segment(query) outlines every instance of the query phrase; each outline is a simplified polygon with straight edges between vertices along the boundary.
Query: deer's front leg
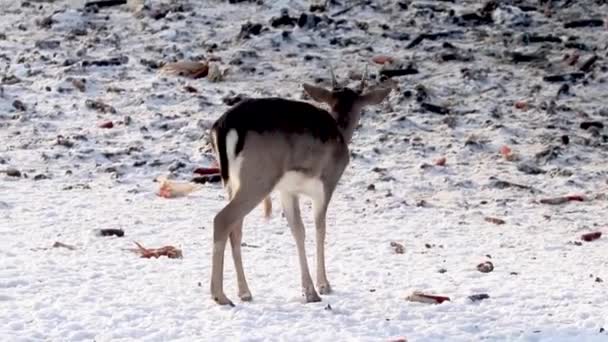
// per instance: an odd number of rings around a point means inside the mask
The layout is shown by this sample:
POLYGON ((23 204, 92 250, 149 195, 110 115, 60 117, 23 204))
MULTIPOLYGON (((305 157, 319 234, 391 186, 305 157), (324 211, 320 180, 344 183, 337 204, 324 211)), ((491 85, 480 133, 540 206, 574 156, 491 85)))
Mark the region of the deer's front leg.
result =
POLYGON ((315 290, 308 266, 305 249, 305 232, 299 209, 298 199, 296 195, 281 192, 281 199, 283 206, 284 212, 296 243, 299 260, 301 271, 301 279, 303 291, 307 302, 319 302, 321 299, 315 290))
POLYGON ((331 287, 327 278, 325 264, 325 256, 324 252, 325 248, 326 226, 326 217, 327 205, 321 200, 315 200, 313 203, 314 208, 316 232, 316 249, 317 271, 317 287, 322 295, 331 293, 331 287))

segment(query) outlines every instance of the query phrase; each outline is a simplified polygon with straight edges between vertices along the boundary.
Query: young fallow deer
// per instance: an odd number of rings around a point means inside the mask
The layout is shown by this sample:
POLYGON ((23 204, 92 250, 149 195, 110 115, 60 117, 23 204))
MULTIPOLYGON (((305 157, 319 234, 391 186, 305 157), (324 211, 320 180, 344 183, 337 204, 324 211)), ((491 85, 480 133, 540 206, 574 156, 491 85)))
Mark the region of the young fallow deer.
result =
POLYGON ((326 275, 324 251, 326 228, 326 212, 334 190, 349 161, 348 144, 359 121, 362 108, 366 105, 377 105, 391 92, 390 88, 376 88, 365 92, 365 74, 357 91, 344 87, 339 87, 333 72, 330 67, 333 89, 329 90, 308 84, 303 84, 304 91, 315 101, 325 103, 331 108, 329 112, 306 102, 277 98, 246 99, 231 108, 216 121, 211 129, 212 146, 220 165, 222 182, 228 193, 230 201, 214 218, 212 269, 210 289, 213 300, 222 305, 234 305, 223 292, 223 271, 225 246, 229 236, 236 271, 239 297, 244 301, 250 301, 252 297, 245 278, 241 254, 242 225, 244 217, 264 199, 266 206, 271 192, 278 190, 283 209, 296 243, 301 273, 301 281, 306 302, 317 302, 321 300, 315 289, 310 274, 305 251, 305 230, 300 214, 298 195, 305 195, 312 198, 316 233, 317 288, 321 294, 328 294, 331 288, 326 275))

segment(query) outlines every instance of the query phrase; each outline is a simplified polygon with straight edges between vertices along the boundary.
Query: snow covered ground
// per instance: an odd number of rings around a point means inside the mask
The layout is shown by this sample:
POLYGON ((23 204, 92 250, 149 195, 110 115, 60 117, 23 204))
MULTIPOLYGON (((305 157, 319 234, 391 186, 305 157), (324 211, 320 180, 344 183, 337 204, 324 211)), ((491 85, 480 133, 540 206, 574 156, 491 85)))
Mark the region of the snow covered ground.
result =
MULTIPOLYGON (((376 1, 333 18, 342 21, 307 28, 269 25, 284 7, 297 19, 310 3, 300 0, 231 4, 221 1, 182 1, 161 19, 152 18, 154 10, 163 10, 159 1, 147 2, 152 10, 135 11, 137 4, 84 12, 80 1, 0 1, 0 171, 19 169, 20 177, 0 173, 0 341, 266 341, 385 341, 402 337, 414 341, 608 341, 608 317, 606 236, 591 242, 581 241, 581 234, 597 231, 606 233, 608 133, 604 127, 579 128, 582 122, 606 123, 608 115, 608 28, 604 26, 564 29, 564 23, 576 19, 607 19, 608 5, 599 1, 554 1, 551 10, 522 11, 524 1, 504 1, 492 14, 493 23, 464 26, 453 23, 453 18, 482 7, 482 2, 466 1, 376 1), (388 101, 366 111, 352 142, 353 158, 337 190, 328 213, 327 270, 334 292, 315 304, 302 304, 296 248, 275 195, 273 217, 264 220, 260 207, 245 218, 243 260, 254 301, 231 308, 218 306, 209 298, 209 284, 213 217, 227 201, 219 184, 210 184, 184 198, 158 198, 156 176, 166 175, 181 181, 190 179, 195 168, 212 164, 205 135, 211 124, 228 107, 223 100, 236 95, 302 97, 301 82, 328 82, 327 62, 331 60, 341 81, 360 73, 372 57, 382 53, 416 67, 420 73, 395 78, 395 90, 388 101), (229 72, 222 83, 160 74, 156 63, 214 58, 229 72), (171 244, 183 250, 183 259, 144 259, 129 250, 135 241, 152 248, 171 244), (595 54, 599 59, 557 96, 564 82, 545 82, 543 76, 577 72, 595 54), (414 291, 451 297, 451 301, 436 305, 406 301, 414 291), (261 34, 239 39, 240 27, 248 21, 264 25, 261 34), (555 205, 539 203, 541 199, 576 194, 586 199, 555 205), (419 34, 453 31, 460 31, 406 48, 419 34), (124 228, 123 238, 95 236, 94 229, 124 228), (554 35, 563 42, 526 43, 529 35, 554 35), (88 108, 86 100, 98 100, 115 108, 116 113, 88 108), (422 109, 422 101, 451 109, 447 116, 422 109), (505 144, 519 157, 510 161, 498 152, 505 144), (478 263, 492 261, 494 271, 481 274, 478 263), (90 62, 111 58, 120 65, 94 66, 90 62), (514 63, 514 52, 533 57, 531 61, 514 63), (473 303, 468 296, 487 293, 490 298, 473 303), (406 252, 396 254, 390 242, 402 243, 406 252), (75 250, 51 247, 56 241, 75 246, 75 250), (112 120, 113 128, 98 128, 98 122, 112 120), (504 225, 486 221, 489 217, 503 219, 504 225), (446 158, 445 166, 434 165, 441 156, 446 158)), ((303 203, 310 266, 314 269, 314 231, 309 201, 303 203)), ((226 251, 225 294, 236 300, 236 281, 230 251, 226 251)), ((332 4, 329 14, 349 6, 332 4)), ((374 78, 379 66, 368 64, 374 78)))

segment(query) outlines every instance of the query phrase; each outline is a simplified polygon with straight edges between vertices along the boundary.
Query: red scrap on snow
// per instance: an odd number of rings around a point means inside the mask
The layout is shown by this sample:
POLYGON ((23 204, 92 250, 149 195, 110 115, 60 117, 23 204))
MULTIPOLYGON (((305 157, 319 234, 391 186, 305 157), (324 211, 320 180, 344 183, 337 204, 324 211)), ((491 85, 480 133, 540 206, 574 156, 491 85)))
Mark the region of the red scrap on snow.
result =
POLYGON ((566 196, 559 197, 540 199, 540 203, 544 204, 557 205, 562 204, 573 201, 579 201, 581 202, 585 201, 585 197, 581 195, 568 195, 566 196))
POLYGON ((596 240, 600 238, 602 234, 601 232, 590 232, 592 233, 587 233, 582 235, 581 238, 584 241, 588 242, 596 240))

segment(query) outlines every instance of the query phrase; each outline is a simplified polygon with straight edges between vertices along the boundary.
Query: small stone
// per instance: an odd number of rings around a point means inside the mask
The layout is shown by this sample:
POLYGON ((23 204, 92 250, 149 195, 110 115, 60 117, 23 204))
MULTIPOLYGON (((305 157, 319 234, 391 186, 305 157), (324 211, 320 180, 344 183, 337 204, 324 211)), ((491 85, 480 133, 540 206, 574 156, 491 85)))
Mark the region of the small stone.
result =
POLYGON ((546 171, 537 166, 527 162, 523 162, 523 163, 518 164, 517 169, 521 172, 525 173, 526 174, 535 175, 542 174, 546 173, 546 171))
POLYGON ((262 32, 263 26, 262 24, 256 23, 247 22, 241 26, 241 28, 240 32, 238 36, 239 39, 248 39, 253 35, 258 35, 262 32))
POLYGON ((237 94, 239 95, 231 96, 227 96, 222 99, 222 102, 227 105, 230 106, 232 106, 238 103, 247 98, 249 97, 243 94, 237 94))
POLYGON ((494 269, 492 262, 488 261, 487 261, 477 265, 478 272, 479 271, 483 273, 489 273, 493 271, 494 269))
POLYGON ((114 114, 118 112, 113 107, 98 100, 87 99, 85 102, 85 106, 88 108, 96 110, 102 113, 110 113, 114 114))
POLYGON ((64 137, 60 135, 57 138, 56 144, 62 146, 69 148, 71 148, 74 146, 74 142, 73 142, 67 138, 64 137))
POLYGON ((184 162, 180 161, 177 161, 175 162, 168 167, 170 168, 168 168, 170 172, 174 172, 182 168, 186 167, 186 165, 184 162))
POLYGON ((39 174, 33 177, 35 178, 32 178, 36 181, 41 180, 45 180, 50 178, 47 175, 43 174, 39 174))
POLYGON ((79 90, 79 91, 84 92, 86 89, 85 85, 86 81, 85 79, 72 79, 70 80, 73 86, 79 90))
POLYGON ((40 40, 42 41, 37 41, 34 46, 40 49, 55 49, 59 48, 60 44, 60 41, 56 40, 40 40))
POLYGON ((468 297, 472 302, 482 301, 482 300, 490 298, 491 297, 487 294, 483 293, 484 294, 478 294, 472 295, 468 297))
POLYGON ((438 271, 438 273, 443 274, 447 272, 447 269, 444 268, 440 268, 438 271))
POLYGON ((599 277, 596 277, 595 280, 595 282, 600 283, 604 282, 602 281, 604 280, 599 277))
POLYGON ((10 168, 5 171, 7 176, 12 177, 21 177, 22 175, 22 173, 18 170, 14 168, 10 168))
POLYGON ((27 109, 27 107, 22 101, 18 100, 14 100, 12 104, 12 106, 16 109, 20 111, 26 111, 27 109))

